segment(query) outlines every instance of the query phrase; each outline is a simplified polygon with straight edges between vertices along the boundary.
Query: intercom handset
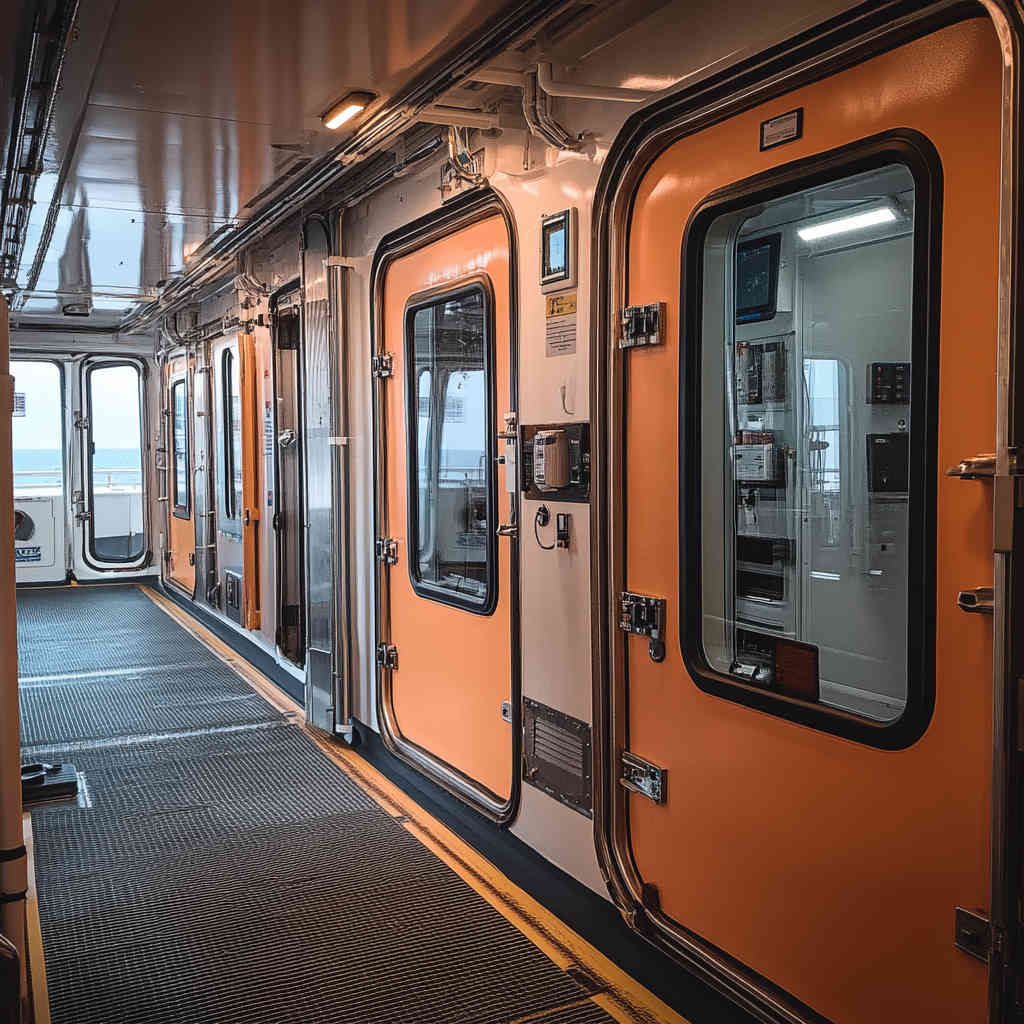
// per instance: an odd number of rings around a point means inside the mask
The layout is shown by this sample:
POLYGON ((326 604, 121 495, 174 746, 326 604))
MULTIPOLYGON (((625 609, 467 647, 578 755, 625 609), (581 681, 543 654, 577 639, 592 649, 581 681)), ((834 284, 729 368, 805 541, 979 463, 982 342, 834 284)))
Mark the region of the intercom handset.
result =
POLYGON ((568 434, 562 429, 539 430, 534 437, 533 458, 534 484, 540 491, 551 492, 569 485, 569 453, 568 434))

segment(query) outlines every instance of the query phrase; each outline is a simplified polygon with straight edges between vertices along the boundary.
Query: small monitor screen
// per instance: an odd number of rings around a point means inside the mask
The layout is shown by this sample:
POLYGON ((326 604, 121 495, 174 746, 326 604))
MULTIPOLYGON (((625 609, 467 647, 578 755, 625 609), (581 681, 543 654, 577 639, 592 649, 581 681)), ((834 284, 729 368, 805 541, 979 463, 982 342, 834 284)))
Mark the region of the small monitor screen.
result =
POLYGON ((543 267, 542 276, 546 279, 554 276, 565 275, 567 271, 567 242, 568 226, 565 217, 543 225, 543 267))
POLYGON ((780 235, 773 235, 741 243, 737 249, 736 296, 736 310, 737 322, 746 322, 754 320, 769 319, 775 314, 780 244, 780 235))

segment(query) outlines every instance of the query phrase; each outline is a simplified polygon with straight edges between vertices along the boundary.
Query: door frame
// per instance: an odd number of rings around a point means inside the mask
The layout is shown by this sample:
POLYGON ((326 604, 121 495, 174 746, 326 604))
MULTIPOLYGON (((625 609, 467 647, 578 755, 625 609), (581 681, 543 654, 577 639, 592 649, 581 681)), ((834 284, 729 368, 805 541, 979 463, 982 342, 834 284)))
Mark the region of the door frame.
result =
MULTIPOLYGON (((173 476, 175 472, 173 390, 177 383, 185 383, 188 462, 188 517, 193 529, 193 570, 198 569, 198 554, 195 547, 198 510, 195 491, 195 425, 197 420, 194 407, 194 354, 190 346, 169 351, 159 365, 161 396, 160 405, 164 463, 166 519, 167 552, 171 552, 171 527, 173 518, 186 519, 175 511, 173 499, 173 476), (184 370, 171 372, 170 363, 179 359, 184 359, 184 370)), ((162 583, 193 600, 198 590, 198 572, 195 573, 192 590, 183 586, 167 572, 168 561, 162 559, 160 567, 162 583)))
MULTIPOLYGON (((55 556, 52 580, 25 581, 21 586, 39 583, 50 585, 68 581, 71 577, 75 522, 71 510, 73 428, 70 412, 72 406, 71 383, 73 376, 66 371, 73 364, 70 360, 46 353, 39 353, 29 349, 23 351, 15 349, 10 354, 10 363, 23 362, 46 363, 54 365, 58 373, 58 392, 60 400, 59 416, 61 431, 60 455, 61 459, 62 497, 60 505, 61 542, 55 556)), ((16 377, 12 370, 11 376, 16 377)))
POLYGON ((73 429, 78 432, 78 480, 85 511, 90 512, 90 517, 76 524, 74 511, 71 520, 80 536, 73 541, 81 545, 74 561, 94 573, 138 573, 152 565, 152 522, 151 509, 153 481, 150 464, 151 443, 149 418, 147 412, 151 398, 148 361, 138 356, 88 353, 75 360, 78 371, 76 392, 77 406, 73 413, 73 429), (92 440, 92 400, 88 377, 95 369, 123 365, 134 367, 139 373, 139 394, 142 527, 144 542, 141 554, 133 560, 104 561, 95 557, 90 549, 92 542, 91 530, 93 503, 92 455, 88 447, 92 440))
POLYGON ((966 18, 990 17, 1003 51, 1002 167, 1000 204, 997 419, 994 531, 994 689, 991 925, 993 940, 989 963, 989 1020, 1002 1024, 1013 1011, 1022 944, 1014 911, 1023 882, 1017 869, 1022 851, 1021 796, 1022 726, 1016 722, 1024 704, 1024 643, 1013 635, 1014 603, 1024 600, 1024 572, 1013 562, 1024 541, 1024 515, 1009 453, 1024 431, 1024 367, 1014 353, 1024 350, 1024 275, 1021 230, 1024 223, 1024 130, 1021 123, 1021 50, 1024 45, 1024 8, 1018 0, 890 2, 865 4, 762 52, 747 56, 735 65, 630 116, 612 144, 595 192, 593 224, 591 406, 594 423, 591 473, 595 507, 591 530, 595 846, 612 897, 629 923, 710 985, 764 1022, 794 1024, 823 1020, 814 1010, 660 911, 656 890, 643 881, 630 848, 627 793, 618 783, 617 752, 628 748, 625 636, 619 629, 617 596, 625 587, 622 408, 625 372, 614 332, 626 287, 629 224, 636 188, 657 157, 676 142, 756 106, 966 18))
MULTIPOLYGON (((278 402, 281 386, 278 370, 280 312, 282 308, 294 308, 299 325, 297 344, 295 351, 295 412, 299 450, 297 462, 298 478, 298 494, 296 498, 300 511, 300 521, 304 505, 305 483, 305 435, 301 386, 302 380, 302 318, 304 305, 301 279, 296 277, 272 293, 268 300, 271 322, 271 378, 273 398, 272 419, 273 424, 274 508, 272 527, 274 534, 275 564, 275 616, 276 628, 279 633, 283 622, 284 593, 282 565, 284 548, 280 527, 280 518, 282 500, 281 479, 281 452, 277 442, 280 431, 278 402)), ((290 528, 297 530, 300 575, 299 588, 302 598, 302 620, 300 627, 303 649, 303 671, 305 666, 306 570, 305 530, 301 521, 290 528)), ((276 645, 280 652, 279 638, 276 645)))
MULTIPOLYGON (((376 709, 381 738, 391 753, 499 825, 509 825, 518 810, 521 787, 522 725, 519 566, 519 535, 510 537, 509 581, 511 669, 510 690, 513 768, 509 799, 500 801, 469 777, 435 755, 402 736, 393 704, 392 671, 376 663, 376 709)), ((384 237, 374 254, 370 280, 370 335, 372 355, 383 354, 381 325, 384 313, 384 288, 389 266, 400 258, 495 215, 501 215, 509 238, 509 289, 510 407, 518 412, 518 285, 517 238, 513 214, 501 195, 489 187, 470 192, 384 237)), ((374 486, 374 538, 383 536, 388 517, 385 477, 387 462, 387 425, 383 415, 385 407, 384 379, 373 379, 374 486)), ((389 568, 373 552, 375 572, 375 649, 390 638, 389 568)), ((499 474, 495 473, 495 487, 502 493, 499 474)), ((398 428, 402 438, 406 437, 405 425, 398 428)), ((404 381, 396 381, 393 386, 404 386, 404 381)), ((515 501, 519 501, 518 480, 515 501)))

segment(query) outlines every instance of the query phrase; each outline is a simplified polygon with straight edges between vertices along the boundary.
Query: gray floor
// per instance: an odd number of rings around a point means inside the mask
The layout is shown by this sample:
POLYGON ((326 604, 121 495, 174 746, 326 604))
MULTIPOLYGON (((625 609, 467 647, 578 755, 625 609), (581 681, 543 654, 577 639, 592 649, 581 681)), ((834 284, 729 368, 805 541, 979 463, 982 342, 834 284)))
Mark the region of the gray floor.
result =
POLYGON ((85 783, 84 798, 33 812, 37 884, 54 1024, 150 1024, 234 1022, 392 1024, 396 1022, 506 1022, 529 1016, 540 1024, 605 1024, 613 1019, 588 999, 584 990, 373 801, 308 739, 136 588, 80 588, 19 592, 19 626, 25 759, 74 761, 85 783))

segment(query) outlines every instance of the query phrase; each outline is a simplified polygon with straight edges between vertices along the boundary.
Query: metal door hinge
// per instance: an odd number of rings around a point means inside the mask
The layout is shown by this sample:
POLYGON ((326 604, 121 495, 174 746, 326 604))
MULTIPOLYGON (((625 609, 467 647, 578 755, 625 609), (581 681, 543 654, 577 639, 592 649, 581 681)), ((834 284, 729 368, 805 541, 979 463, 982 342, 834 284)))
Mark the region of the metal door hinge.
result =
POLYGON ((377 664, 382 668, 395 671, 398 667, 398 650, 396 645, 383 643, 377 645, 376 658, 377 664))
POLYGON ((503 721, 510 723, 512 722, 512 706, 510 701, 503 701, 500 707, 500 715, 503 721))
POLYGON ((393 377, 393 354, 385 352, 373 355, 371 361, 371 373, 374 378, 386 379, 393 377))
POLYGON ((621 592, 620 597, 620 609, 619 626, 624 632, 649 637, 649 654, 653 662, 662 662, 665 657, 664 635, 666 615, 666 600, 630 592, 621 592))
POLYGON ((74 519, 79 523, 84 523, 93 519, 92 512, 84 509, 75 512, 74 519))
POLYGON ((988 918, 982 911, 971 911, 957 906, 955 910, 955 927, 954 942, 958 949, 986 963, 992 947, 992 928, 988 918))
POLYGON ((624 308, 621 315, 621 332, 618 344, 620 349, 659 345, 664 343, 666 303, 661 302, 645 305, 629 306, 624 308))
POLYGON ((620 785, 631 792, 646 796, 659 805, 665 802, 667 793, 667 771, 641 758, 627 750, 623 750, 620 755, 620 785))
POLYGON ((89 421, 80 411, 74 412, 73 423, 73 427, 76 429, 85 430, 89 430, 89 421))
POLYGON ((386 565, 394 565, 398 563, 398 546, 397 541, 391 538, 377 538, 375 544, 376 560, 386 565))

